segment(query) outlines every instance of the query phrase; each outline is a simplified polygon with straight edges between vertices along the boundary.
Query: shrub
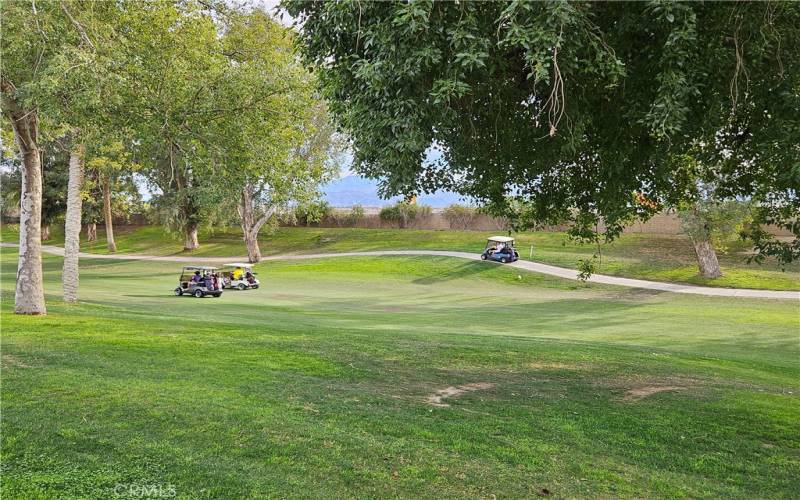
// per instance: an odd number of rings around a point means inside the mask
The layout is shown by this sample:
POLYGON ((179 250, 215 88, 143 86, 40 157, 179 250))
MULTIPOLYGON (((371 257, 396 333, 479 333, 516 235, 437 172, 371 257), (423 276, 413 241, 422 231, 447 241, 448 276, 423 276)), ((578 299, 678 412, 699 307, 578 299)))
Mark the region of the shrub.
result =
POLYGON ((596 255, 591 259, 582 259, 578 261, 578 272, 577 278, 580 282, 585 283, 589 280, 596 270, 596 255))
POLYGON ((298 225, 302 224, 308 226, 315 223, 318 223, 327 217, 329 217, 332 211, 330 204, 323 200, 313 202, 297 206, 294 211, 295 218, 298 225))
POLYGON ((415 221, 429 217, 432 211, 430 206, 401 201, 393 205, 385 207, 380 211, 379 216, 381 220, 397 225, 401 229, 406 228, 415 221))
POLYGON ((350 212, 344 215, 343 219, 347 226, 352 227, 356 227, 361 220, 365 217, 365 212, 364 208, 360 205, 355 205, 351 207, 350 212))
POLYGON ((477 211, 474 207, 457 204, 452 204, 445 208, 442 212, 443 217, 447 220, 450 228, 453 229, 469 229, 470 225, 474 222, 477 215, 477 211))
POLYGON ((360 205, 353 205, 348 213, 340 211, 331 213, 330 218, 339 227, 356 227, 360 221, 365 217, 365 209, 360 205))

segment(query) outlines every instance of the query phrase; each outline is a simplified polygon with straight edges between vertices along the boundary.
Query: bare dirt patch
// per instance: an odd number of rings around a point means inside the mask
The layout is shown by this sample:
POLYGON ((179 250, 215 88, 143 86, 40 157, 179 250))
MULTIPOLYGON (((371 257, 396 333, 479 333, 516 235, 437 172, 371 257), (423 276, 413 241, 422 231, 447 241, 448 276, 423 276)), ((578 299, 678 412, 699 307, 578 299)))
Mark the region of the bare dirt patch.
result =
POLYGON ((671 392, 685 390, 687 387, 675 386, 643 386, 628 390, 623 398, 623 401, 637 401, 658 393, 665 392, 671 392))
POLYGON ((30 368, 30 365, 26 364, 20 359, 13 355, 3 354, 2 357, 2 365, 6 367, 26 368, 30 368))
POLYGON ((492 388, 494 384, 483 382, 479 382, 456 386, 452 386, 439 390, 425 399, 425 402, 433 406, 442 407, 447 407, 450 405, 442 401, 446 399, 457 397, 466 393, 480 390, 484 390, 492 388))

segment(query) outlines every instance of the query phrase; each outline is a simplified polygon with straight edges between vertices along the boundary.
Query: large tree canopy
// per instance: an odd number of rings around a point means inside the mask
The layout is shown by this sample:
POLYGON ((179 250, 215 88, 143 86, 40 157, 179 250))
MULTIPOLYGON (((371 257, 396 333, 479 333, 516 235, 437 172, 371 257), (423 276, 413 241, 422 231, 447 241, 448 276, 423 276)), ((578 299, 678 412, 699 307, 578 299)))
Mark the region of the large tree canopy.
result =
MULTIPOLYGON (((728 197, 752 197, 761 203, 760 220, 790 224, 800 206, 796 190, 800 182, 800 3, 535 2, 323 2, 287 0, 282 5, 297 19, 305 60, 318 69, 320 81, 341 128, 352 138, 358 172, 381 180, 386 195, 452 188, 501 209, 510 201, 525 201, 524 221, 573 220, 577 232, 590 236, 601 219, 610 237, 633 217, 646 217, 662 207, 676 205, 703 178, 713 178, 728 197), (432 148, 441 150, 441 161, 425 161, 432 148)), ((799 254, 800 246, 775 248, 762 239, 761 247, 790 258, 799 254)))

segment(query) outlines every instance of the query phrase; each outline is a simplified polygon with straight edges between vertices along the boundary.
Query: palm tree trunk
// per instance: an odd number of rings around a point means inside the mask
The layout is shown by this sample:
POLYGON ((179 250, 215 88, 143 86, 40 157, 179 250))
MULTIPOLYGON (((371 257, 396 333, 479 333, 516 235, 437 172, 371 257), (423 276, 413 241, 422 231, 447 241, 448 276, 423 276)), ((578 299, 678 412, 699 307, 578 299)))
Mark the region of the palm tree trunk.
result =
POLYGON ((110 174, 105 174, 103 177, 103 209, 104 215, 107 244, 109 252, 116 252, 117 249, 114 237, 113 226, 113 216, 111 206, 111 195, 110 174))
POLYGON ((83 182, 83 158, 85 149, 83 145, 79 144, 70 152, 67 203, 65 222, 65 238, 64 247, 65 251, 62 277, 63 297, 66 302, 77 302, 78 298, 80 237, 82 210, 81 186, 83 182))
POLYGON ((44 241, 49 240, 51 237, 50 224, 43 224, 41 228, 41 240, 44 241))

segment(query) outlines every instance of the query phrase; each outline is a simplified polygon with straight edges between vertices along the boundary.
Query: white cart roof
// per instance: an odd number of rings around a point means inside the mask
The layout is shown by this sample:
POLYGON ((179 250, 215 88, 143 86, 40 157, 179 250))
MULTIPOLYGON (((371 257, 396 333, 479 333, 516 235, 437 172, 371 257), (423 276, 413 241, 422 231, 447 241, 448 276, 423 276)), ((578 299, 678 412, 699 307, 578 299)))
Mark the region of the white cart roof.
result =
POLYGON ((252 264, 246 263, 227 263, 223 265, 226 267, 237 267, 248 268, 252 267, 252 264))
POLYGON ((217 269, 217 267, 209 266, 184 266, 183 269, 186 270, 213 270, 217 269))
POLYGON ((500 243, 504 243, 513 242, 515 238, 503 236, 493 236, 486 239, 489 241, 491 241, 500 243))

